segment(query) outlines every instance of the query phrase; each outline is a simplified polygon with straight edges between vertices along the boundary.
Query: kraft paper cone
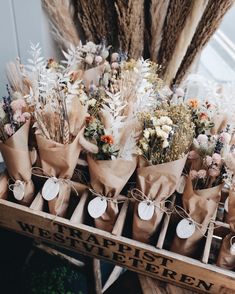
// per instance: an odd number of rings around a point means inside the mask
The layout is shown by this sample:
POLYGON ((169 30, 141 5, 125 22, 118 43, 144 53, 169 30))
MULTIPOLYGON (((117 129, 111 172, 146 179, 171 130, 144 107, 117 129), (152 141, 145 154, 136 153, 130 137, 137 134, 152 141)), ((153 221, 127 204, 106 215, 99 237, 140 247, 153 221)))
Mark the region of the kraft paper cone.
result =
MULTIPOLYGON (((149 165, 149 163, 141 157, 139 161, 139 166, 137 170, 137 188, 145 194, 149 199, 158 203, 164 201, 174 193, 179 181, 183 169, 186 161, 187 156, 186 156, 178 160, 166 163, 155 165, 149 165)), ((152 235, 156 230, 160 223, 162 219, 163 213, 160 209, 156 208, 155 209, 153 217, 148 221, 140 219, 138 215, 138 206, 139 202, 136 202, 134 210, 133 227, 133 237, 134 239, 145 243, 149 243, 152 235)))
POLYGON ((194 234, 190 237, 186 239, 181 239, 176 235, 174 239, 171 247, 171 251, 190 257, 199 257, 198 252, 200 255, 200 246, 204 236, 202 236, 206 234, 208 225, 215 212, 217 208, 218 203, 220 199, 220 195, 222 187, 222 184, 215 187, 201 190, 193 190, 192 182, 190 178, 188 178, 182 198, 183 202, 183 208, 196 223, 201 224, 200 230, 196 227, 194 234))
POLYGON ((4 172, 5 173, 1 173, 0 176, 0 199, 5 199, 6 201, 8 194, 8 179, 9 179, 8 175, 4 172))
POLYGON ((232 231, 235 232, 235 190, 234 192, 231 188, 229 193, 228 200, 228 222, 232 231))
MULTIPOLYGON (((90 175, 90 182, 91 186, 96 192, 101 194, 107 197, 111 197, 115 200, 116 199, 135 170, 137 162, 135 156, 131 161, 122 159, 108 160, 94 160, 91 156, 87 156, 90 175)), ((100 217, 95 220, 95 226, 100 229, 111 232, 115 223, 118 213, 118 206, 115 202, 108 201, 108 206, 106 212, 100 217)))
MULTIPOLYGON (((81 147, 78 142, 81 131, 75 138, 72 143, 66 145, 47 139, 40 135, 36 135, 41 165, 42 168, 46 175, 54 176, 60 179, 70 179, 72 176, 78 160, 81 149, 81 147)), ((68 207, 70 196, 71 186, 64 182, 60 182, 60 190, 58 195, 54 200, 48 201, 49 205, 49 211, 53 214, 63 217, 65 216, 68 207)))
POLYGON ((234 233, 230 233, 223 239, 219 254, 218 259, 216 265, 223 268, 230 270, 235 270, 235 255, 233 255, 230 253, 230 249, 231 245, 230 240, 234 235, 234 233))
POLYGON ((0 149, 8 171, 9 176, 15 180, 22 180, 25 184, 25 193, 24 197, 19 203, 23 205, 29 206, 33 200, 34 192, 34 185, 31 179, 31 161, 28 146, 28 138, 30 125, 30 121, 27 121, 16 133, 4 142, 0 142, 0 149))

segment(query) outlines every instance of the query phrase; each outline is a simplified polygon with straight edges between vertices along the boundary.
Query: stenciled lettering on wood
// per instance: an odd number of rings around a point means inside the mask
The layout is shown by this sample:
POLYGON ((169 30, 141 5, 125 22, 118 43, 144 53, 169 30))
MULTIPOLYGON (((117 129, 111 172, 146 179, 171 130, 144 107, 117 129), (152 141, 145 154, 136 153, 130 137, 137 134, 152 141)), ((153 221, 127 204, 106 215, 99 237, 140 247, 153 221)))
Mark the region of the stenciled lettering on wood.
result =
POLYGON ((144 273, 149 272, 156 275, 156 277, 160 277, 167 280, 176 282, 202 290, 210 292, 213 288, 213 283, 191 276, 183 272, 183 268, 181 273, 174 271, 174 260, 141 249, 135 248, 125 244, 119 243, 91 233, 82 231, 57 223, 52 223, 54 228, 53 232, 37 226, 28 224, 24 222, 18 221, 17 222, 20 228, 23 232, 39 237, 45 240, 49 240, 91 255, 99 256, 101 258, 105 258, 124 266, 130 267, 134 270, 135 269, 144 273))

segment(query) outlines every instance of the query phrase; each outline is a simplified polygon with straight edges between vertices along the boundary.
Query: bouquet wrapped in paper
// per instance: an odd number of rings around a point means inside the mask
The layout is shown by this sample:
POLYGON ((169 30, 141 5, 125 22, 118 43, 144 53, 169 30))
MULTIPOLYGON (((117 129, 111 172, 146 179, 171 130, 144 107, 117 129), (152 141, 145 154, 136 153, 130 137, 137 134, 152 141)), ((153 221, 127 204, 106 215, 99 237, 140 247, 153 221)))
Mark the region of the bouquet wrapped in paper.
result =
POLYGON ((0 150, 4 159, 7 169, 9 175, 12 183, 9 187, 13 192, 13 195, 18 202, 27 206, 32 202, 34 195, 34 185, 31 178, 31 167, 32 167, 29 150, 28 142, 31 115, 26 110, 26 102, 22 96, 12 100, 12 96, 9 90, 8 96, 3 98, 2 104, 0 110, 1 114, 0 123, 0 130, 1 132, 0 136, 1 140, 0 145, 0 150))
MULTIPOLYGON (((171 250, 186 256, 199 258, 200 256, 204 238, 206 236, 209 225, 213 218, 218 206, 224 181, 226 177, 231 177, 229 169, 227 167, 228 158, 230 155, 230 146, 231 136, 229 126, 225 126, 224 130, 219 128, 216 134, 212 135, 212 130, 215 126, 214 122, 215 116, 211 115, 211 106, 206 102, 208 113, 205 109, 203 114, 195 116, 196 110, 195 108, 199 107, 197 100, 189 100, 189 105, 193 114, 193 120, 196 126, 195 130, 197 135, 192 144, 192 149, 189 154, 191 156, 190 160, 192 161, 190 165, 186 165, 185 171, 188 175, 182 198, 183 207, 177 211, 183 219, 177 225, 175 238, 172 243, 171 250), (193 162, 192 157, 197 160, 193 162)), ((214 115, 218 111, 213 111, 214 115)))
POLYGON ((184 104, 177 105, 165 103, 160 106, 151 113, 142 113, 140 117, 142 125, 142 134, 138 142, 138 148, 139 158, 137 170, 137 188, 139 191, 136 196, 138 200, 135 204, 133 224, 133 239, 148 243, 151 242, 151 237, 158 227, 162 219, 163 214, 165 210, 165 202, 174 192, 177 186, 186 161, 188 151, 192 141, 194 131, 194 127, 191 121, 191 115, 187 108, 184 104))

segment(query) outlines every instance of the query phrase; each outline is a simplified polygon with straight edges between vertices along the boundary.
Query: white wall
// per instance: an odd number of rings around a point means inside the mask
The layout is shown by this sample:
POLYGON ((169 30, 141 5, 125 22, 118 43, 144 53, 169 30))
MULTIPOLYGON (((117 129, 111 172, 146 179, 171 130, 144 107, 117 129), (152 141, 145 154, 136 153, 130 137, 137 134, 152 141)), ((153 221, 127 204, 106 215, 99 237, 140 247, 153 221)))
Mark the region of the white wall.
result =
POLYGON ((41 7, 41 0, 1 0, 0 19, 0 33, 1 37, 0 48, 0 97, 6 94, 5 85, 7 82, 5 74, 5 65, 8 61, 13 60, 19 56, 24 64, 27 60, 30 41, 36 44, 36 43, 40 42, 45 57, 58 57, 58 50, 52 38, 50 31, 50 26, 44 12, 41 7))

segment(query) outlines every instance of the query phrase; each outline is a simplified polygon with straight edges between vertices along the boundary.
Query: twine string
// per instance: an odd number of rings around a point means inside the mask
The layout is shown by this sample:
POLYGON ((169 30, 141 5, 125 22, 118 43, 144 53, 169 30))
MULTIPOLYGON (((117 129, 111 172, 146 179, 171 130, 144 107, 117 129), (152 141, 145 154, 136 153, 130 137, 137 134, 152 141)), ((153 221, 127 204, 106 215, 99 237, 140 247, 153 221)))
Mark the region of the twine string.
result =
POLYGON ((101 199, 105 199, 106 201, 116 203, 114 204, 123 203, 127 200, 126 199, 129 199, 126 197, 124 197, 125 199, 122 199, 122 196, 121 198, 119 194, 119 197, 116 199, 112 198, 114 197, 109 197, 104 195, 101 193, 99 193, 94 190, 90 188, 89 187, 89 191, 93 194, 91 195, 94 195, 101 198, 101 199))

